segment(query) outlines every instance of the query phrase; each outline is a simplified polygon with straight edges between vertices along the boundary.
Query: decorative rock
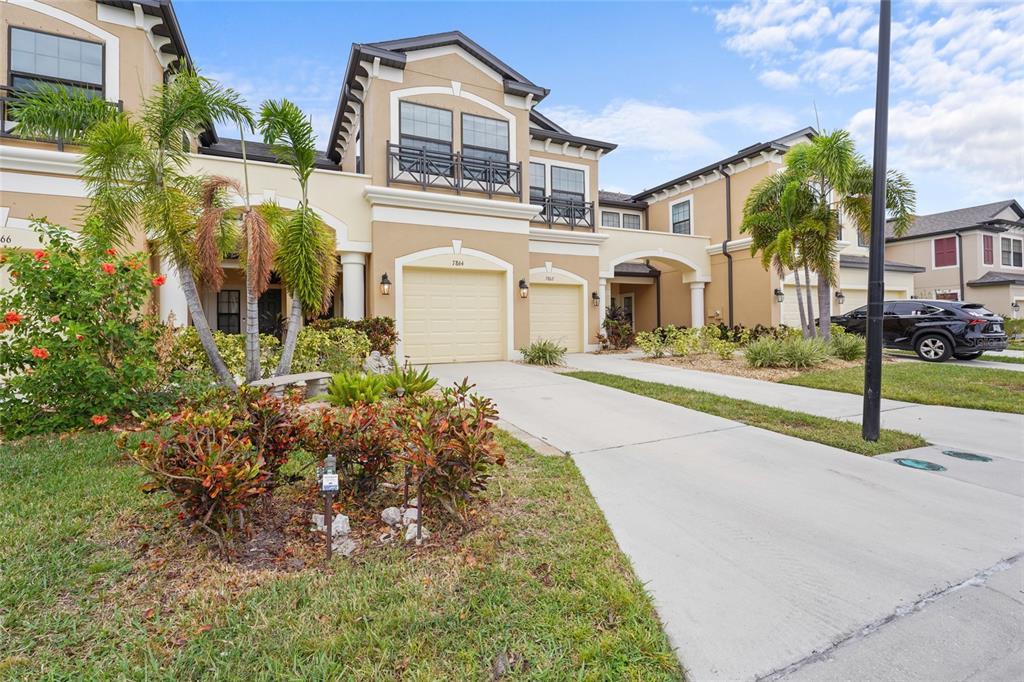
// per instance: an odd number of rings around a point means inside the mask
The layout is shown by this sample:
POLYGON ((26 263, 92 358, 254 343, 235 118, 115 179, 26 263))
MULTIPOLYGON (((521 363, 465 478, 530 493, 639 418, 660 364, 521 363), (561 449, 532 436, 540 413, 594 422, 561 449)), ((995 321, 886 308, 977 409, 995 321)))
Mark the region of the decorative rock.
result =
MULTIPOLYGON (((405 541, 407 542, 415 540, 417 535, 417 525, 413 523, 407 526, 405 534, 405 541)), ((422 539, 426 539, 430 537, 430 531, 425 527, 423 527, 421 535, 422 539)))
POLYGON ((414 497, 407 501, 406 506, 409 507, 418 507, 418 497, 414 497))
POLYGON ((383 522, 390 526, 395 526, 400 524, 403 519, 402 511, 396 507, 387 507, 381 513, 381 518, 383 522))
MULTIPOLYGON (((349 518, 342 514, 335 514, 332 519, 332 537, 336 537, 342 535, 348 535, 351 531, 349 518)), ((314 526, 312 530, 320 532, 325 532, 324 514, 313 514, 312 519, 314 526)))
POLYGON ((417 508, 408 508, 402 514, 401 519, 401 523, 404 525, 415 524, 417 520, 418 512, 417 508))
POLYGON ((346 557, 350 557, 358 547, 356 541, 350 537, 346 536, 338 540, 335 540, 332 544, 332 551, 346 557))

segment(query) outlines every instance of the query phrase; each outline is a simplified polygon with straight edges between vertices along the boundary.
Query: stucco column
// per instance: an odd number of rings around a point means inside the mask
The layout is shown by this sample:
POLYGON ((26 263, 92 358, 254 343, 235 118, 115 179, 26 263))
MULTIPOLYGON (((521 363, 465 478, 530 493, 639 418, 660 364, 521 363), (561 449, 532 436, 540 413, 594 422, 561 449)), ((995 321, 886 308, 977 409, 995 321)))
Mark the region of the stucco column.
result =
POLYGON ((704 294, 705 282, 690 282, 691 300, 691 328, 699 328, 704 326, 705 315, 704 306, 704 294))
POLYGON ((342 314, 344 318, 352 320, 364 319, 365 313, 365 274, 366 256, 362 253, 343 253, 341 257, 342 273, 342 297, 343 301, 342 314))
POLYGON ((605 319, 607 306, 607 279, 603 278, 599 278, 599 299, 598 334, 604 334, 604 328, 603 324, 605 319))
POLYGON ((177 268, 169 258, 163 256, 160 261, 161 274, 165 276, 166 280, 159 291, 160 320, 167 324, 173 315, 172 324, 176 327, 186 326, 188 322, 188 308, 183 289, 180 275, 177 268))

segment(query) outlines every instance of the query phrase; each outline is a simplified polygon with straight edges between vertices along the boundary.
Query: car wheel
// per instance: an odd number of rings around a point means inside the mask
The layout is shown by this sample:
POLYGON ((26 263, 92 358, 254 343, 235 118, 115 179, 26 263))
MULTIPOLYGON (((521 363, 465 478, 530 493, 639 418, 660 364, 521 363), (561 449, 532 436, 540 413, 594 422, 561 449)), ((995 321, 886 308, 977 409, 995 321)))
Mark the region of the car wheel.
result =
POLYGON ((951 344, 944 336, 937 334, 927 334, 920 337, 915 344, 915 351, 919 358, 928 362, 942 362, 948 359, 952 354, 951 344))
POLYGON ((959 360, 973 360, 979 358, 982 354, 982 352, 972 352, 968 353, 960 353, 958 354, 954 353, 954 357, 959 360))

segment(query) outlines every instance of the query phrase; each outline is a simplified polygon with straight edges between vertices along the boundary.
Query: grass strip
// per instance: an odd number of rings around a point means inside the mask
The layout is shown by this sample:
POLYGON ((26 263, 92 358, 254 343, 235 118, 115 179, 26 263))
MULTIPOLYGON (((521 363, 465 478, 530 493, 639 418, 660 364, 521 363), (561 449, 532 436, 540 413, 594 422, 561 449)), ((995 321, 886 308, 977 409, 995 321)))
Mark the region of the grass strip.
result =
POLYGON ((869 456, 926 446, 927 442, 920 436, 884 428, 877 443, 861 439, 860 424, 813 415, 673 385, 638 380, 600 372, 573 371, 564 375, 615 388, 790 436, 869 456))
POLYGON ((1011 364, 1024 364, 1024 358, 1011 356, 1006 356, 995 353, 985 353, 978 359, 985 361, 999 362, 1011 364))
POLYGON ((199 553, 191 566, 175 559, 182 547, 173 510, 161 507, 167 497, 140 493, 140 471, 119 457, 110 433, 89 433, 0 443, 0 679, 445 680, 487 680, 499 655, 506 657, 516 680, 678 680, 684 677, 649 599, 614 540, 604 518, 570 457, 541 456, 522 443, 503 435, 509 465, 498 470, 487 491, 488 502, 475 529, 427 550, 372 545, 352 559, 336 558, 327 568, 318 562, 295 572, 249 571, 199 553))
MULTIPOLYGON (((939 363, 908 362, 884 364, 882 374, 882 398, 915 403, 1024 414, 1024 372, 939 363)), ((811 372, 783 380, 782 383, 857 394, 863 394, 863 367, 858 366, 845 369, 811 372)))

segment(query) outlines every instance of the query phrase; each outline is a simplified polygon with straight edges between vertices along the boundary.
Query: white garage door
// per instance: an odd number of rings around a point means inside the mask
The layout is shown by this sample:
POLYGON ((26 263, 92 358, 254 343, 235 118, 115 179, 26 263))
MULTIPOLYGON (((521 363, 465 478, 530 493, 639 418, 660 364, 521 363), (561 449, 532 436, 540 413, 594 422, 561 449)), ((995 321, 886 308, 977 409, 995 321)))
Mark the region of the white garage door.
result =
POLYGON ((543 339, 555 341, 572 352, 582 352, 581 325, 582 313, 581 309, 582 287, 578 285, 534 284, 530 286, 530 332, 531 342, 543 339))
MULTIPOLYGON (((794 327, 799 327, 799 310, 795 285, 787 284, 784 289, 785 295, 783 306, 783 324, 794 327)), ((867 304, 867 291, 852 289, 844 291, 845 299, 844 303, 841 307, 841 312, 849 312, 859 307, 867 304)), ((895 300, 907 298, 906 291, 901 289, 887 289, 884 293, 885 300, 895 300)), ((815 319, 819 316, 817 293, 817 287, 811 287, 810 291, 815 319)), ((840 312, 840 308, 833 299, 831 315, 835 315, 840 312)), ((806 297, 807 291, 806 287, 801 287, 804 297, 804 306, 807 302, 806 297)))
MULTIPOLYGON (((845 300, 842 306, 842 312, 849 312, 867 304, 867 290, 844 290, 845 300)), ((908 298, 907 292, 902 289, 888 289, 884 291, 884 300, 899 300, 908 298)))
POLYGON ((505 359, 507 343, 504 309, 504 272, 438 269, 406 268, 404 272, 403 293, 403 325, 402 334, 404 353, 414 363, 441 363, 498 360, 505 359))

